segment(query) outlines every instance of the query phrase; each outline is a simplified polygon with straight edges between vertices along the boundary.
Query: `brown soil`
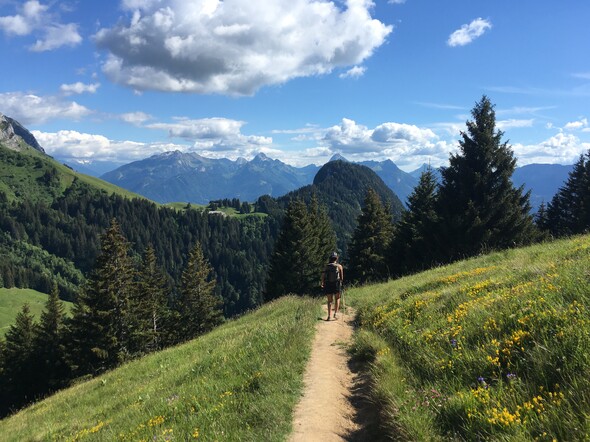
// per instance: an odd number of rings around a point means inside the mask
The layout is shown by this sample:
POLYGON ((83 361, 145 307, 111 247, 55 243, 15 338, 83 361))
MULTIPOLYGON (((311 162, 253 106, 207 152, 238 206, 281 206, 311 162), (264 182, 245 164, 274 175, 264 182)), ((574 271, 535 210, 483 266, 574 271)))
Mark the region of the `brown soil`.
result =
POLYGON ((375 433, 369 436, 375 421, 370 405, 365 398, 366 380, 351 361, 346 349, 351 339, 353 330, 354 312, 348 307, 346 314, 340 312, 337 320, 326 321, 327 310, 324 305, 324 316, 319 318, 311 355, 304 377, 305 388, 303 396, 295 409, 293 425, 294 430, 288 442, 319 442, 376 440, 375 433))

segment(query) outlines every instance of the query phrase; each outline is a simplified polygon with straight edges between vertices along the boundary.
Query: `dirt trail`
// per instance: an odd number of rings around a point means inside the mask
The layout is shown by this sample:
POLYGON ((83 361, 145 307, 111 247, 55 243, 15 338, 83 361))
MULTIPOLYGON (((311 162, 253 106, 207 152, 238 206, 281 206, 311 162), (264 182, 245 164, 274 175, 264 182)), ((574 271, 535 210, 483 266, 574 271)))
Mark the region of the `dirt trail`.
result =
POLYGON ((323 317, 319 320, 311 354, 304 377, 305 388, 304 394, 295 410, 293 430, 288 442, 306 442, 355 441, 365 440, 366 413, 362 410, 367 407, 362 398, 363 380, 351 364, 345 348, 350 341, 353 330, 354 313, 349 307, 346 315, 340 312, 337 320, 326 321, 327 311, 325 305, 323 317))

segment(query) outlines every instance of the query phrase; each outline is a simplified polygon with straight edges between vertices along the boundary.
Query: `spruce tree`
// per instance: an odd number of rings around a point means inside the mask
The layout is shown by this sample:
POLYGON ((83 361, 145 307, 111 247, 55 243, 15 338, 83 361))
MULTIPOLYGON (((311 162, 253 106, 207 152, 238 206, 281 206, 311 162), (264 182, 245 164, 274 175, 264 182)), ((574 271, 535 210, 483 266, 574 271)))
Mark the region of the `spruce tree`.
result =
POLYGON ((78 300, 74 307, 71 322, 71 333, 73 357, 78 374, 97 373, 116 366, 130 357, 131 332, 135 322, 129 303, 133 290, 134 267, 128 254, 129 245, 122 233, 118 222, 113 219, 109 228, 102 237, 100 254, 97 259, 96 266, 78 300))
POLYGON ((581 155, 578 161, 574 165, 564 186, 560 188, 549 204, 547 210, 547 220, 546 227, 554 236, 561 236, 582 233, 586 231, 590 228, 590 150, 587 154, 581 155))
POLYGON ((169 290, 167 280, 162 270, 158 265, 154 248, 150 245, 146 250, 143 257, 141 267, 137 275, 138 277, 132 304, 137 318, 137 327, 133 333, 135 342, 139 352, 150 352, 162 348, 166 334, 164 325, 167 321, 169 314, 168 302, 169 298, 169 290))
POLYGON ((311 241, 311 248, 309 253, 311 276, 307 293, 313 295, 319 293, 319 281, 321 281, 321 273, 331 253, 336 251, 337 241, 333 226, 329 217, 326 207, 320 204, 314 192, 309 206, 308 213, 310 220, 310 228, 309 232, 315 236, 315 241, 311 241))
POLYGON ((180 320, 178 326, 179 341, 188 340, 207 332, 223 322, 223 314, 221 306, 221 300, 215 293, 216 282, 214 277, 212 268, 204 256, 200 243, 197 242, 190 252, 186 266, 181 277, 179 308, 180 320))
POLYGON ((283 219, 282 227, 271 257, 270 268, 267 280, 265 295, 265 300, 268 301, 287 294, 309 295, 318 293, 321 279, 321 273, 330 251, 334 251, 336 244, 335 236, 325 209, 313 197, 309 209, 301 199, 296 199, 290 202, 283 219))
POLYGON ((58 284, 54 283, 53 288, 48 298, 41 316, 34 344, 37 363, 36 371, 43 380, 43 384, 40 388, 42 394, 54 391, 66 385, 70 377, 70 371, 67 362, 65 346, 65 316, 63 304, 59 298, 58 284))
POLYGON ((415 271, 429 268, 440 259, 436 251, 440 249, 436 232, 438 221, 437 205, 438 185, 433 170, 429 168, 422 173, 418 184, 408 198, 408 210, 404 213, 396 226, 395 235, 389 251, 390 270, 392 274, 398 276, 415 271))
POLYGON ((487 96, 483 96, 472 110, 473 121, 467 121, 467 132, 462 132, 459 153, 450 156, 450 166, 442 169, 442 182, 439 194, 439 212, 441 216, 440 231, 444 238, 444 245, 441 251, 451 260, 473 255, 487 249, 501 249, 530 242, 534 234, 534 227, 530 213, 529 193, 524 193, 523 186, 514 188, 511 178, 516 166, 516 160, 510 147, 506 142, 502 142, 503 132, 497 130, 494 107, 487 96))
POLYGON ((37 394, 38 386, 37 378, 38 374, 35 369, 35 360, 34 343, 36 332, 34 320, 28 304, 24 304, 20 312, 16 315, 14 324, 10 326, 5 338, 5 347, 3 353, 3 369, 1 386, 2 390, 0 395, 3 399, 2 411, 5 412, 11 409, 17 408, 34 400, 37 394))
POLYGON ((382 203, 380 197, 373 189, 369 188, 366 194, 362 210, 357 220, 357 226, 353 234, 349 248, 349 257, 350 265, 348 271, 351 280, 362 283, 372 281, 385 280, 389 275, 388 263, 386 257, 389 246, 393 236, 393 227, 392 216, 382 203))

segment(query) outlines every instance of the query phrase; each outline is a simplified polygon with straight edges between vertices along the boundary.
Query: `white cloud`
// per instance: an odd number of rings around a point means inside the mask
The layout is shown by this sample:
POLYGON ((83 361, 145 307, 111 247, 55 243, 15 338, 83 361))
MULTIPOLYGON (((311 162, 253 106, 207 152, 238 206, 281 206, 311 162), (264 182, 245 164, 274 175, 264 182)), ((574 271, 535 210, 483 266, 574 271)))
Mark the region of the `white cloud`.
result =
POLYGON ((176 150, 187 150, 187 146, 178 145, 170 143, 144 143, 132 141, 113 141, 102 135, 90 134, 69 130, 52 133, 37 131, 32 131, 33 134, 49 155, 55 156, 66 159, 77 160, 109 161, 125 163, 142 159, 158 153, 176 150))
POLYGON ((492 28, 492 25, 490 21, 482 18, 477 18, 468 24, 464 24, 461 28, 453 32, 449 37, 447 41, 447 44, 452 47, 459 46, 463 46, 468 44, 485 33, 485 31, 492 28))
POLYGON ((319 142, 320 147, 329 147, 332 153, 341 153, 352 158, 357 156, 361 157, 390 158, 398 160, 411 155, 430 149, 436 149, 437 136, 431 129, 423 129, 413 125, 403 124, 392 122, 383 123, 371 129, 352 120, 344 118, 340 124, 327 129, 324 135, 319 142))
POLYGON ((401 4, 405 3, 406 0, 388 0, 388 3, 393 4, 401 4))
POLYGON ((509 119, 507 120, 500 120, 496 122, 497 126, 500 130, 505 130, 515 128, 532 127, 535 119, 509 119))
POLYGON ((60 87, 61 92, 65 95, 81 94, 85 93, 89 93, 93 94, 97 92, 98 88, 100 87, 100 83, 86 84, 81 82, 77 82, 72 84, 62 84, 60 87))
POLYGON ((142 112, 137 112, 125 113, 120 115, 119 118, 124 121, 131 124, 135 125, 140 126, 147 121, 151 120, 154 118, 152 115, 142 112))
POLYGON ((366 67, 362 66, 354 66, 354 67, 350 69, 346 72, 338 76, 343 79, 346 78, 358 78, 362 77, 365 73, 366 71, 366 67))
POLYGON ((12 16, 4 16, 0 17, 0 30, 4 31, 7 35, 26 36, 32 34, 38 36, 36 42, 28 48, 32 51, 39 52, 53 50, 65 46, 75 46, 82 42, 82 38, 78 32, 78 25, 73 23, 64 24, 59 22, 59 18, 54 14, 49 13, 50 6, 41 4, 38 0, 28 0, 19 9, 19 14, 12 16))
POLYGON ((64 101, 61 97, 47 96, 43 97, 32 94, 27 94, 20 92, 9 92, 7 93, 0 93, 0 102, 2 106, 1 112, 15 119, 24 125, 31 124, 42 124, 48 121, 58 119, 63 119, 78 120, 92 113, 92 111, 74 101, 64 101))
POLYGON ((590 143, 582 142, 579 138, 572 134, 559 133, 554 136, 537 144, 526 145, 518 144, 511 145, 518 160, 519 166, 535 163, 572 164, 577 161, 580 155, 587 152, 590 148, 590 143))
POLYGON ((173 123, 155 123, 144 126, 148 128, 168 131, 169 136, 173 138, 180 138, 192 142, 194 148, 211 152, 233 152, 237 150, 244 152, 251 150, 258 150, 262 147, 268 148, 273 142, 272 138, 268 137, 242 134, 241 129, 245 122, 222 118, 210 118, 193 120, 182 118, 173 123))
POLYGON ((262 86, 282 84, 294 78, 328 74, 335 69, 359 65, 384 43, 393 28, 371 17, 370 11, 373 6, 372 0, 347 0, 340 2, 321 0, 277 0, 262 3, 249 0, 202 0, 191 2, 180 0, 126 0, 123 6, 133 12, 128 23, 99 31, 95 36, 98 46, 110 52, 102 69, 112 81, 140 90, 149 90, 236 95, 252 95, 262 86))
POLYGON ((30 46, 30 50, 36 52, 50 51, 64 46, 68 46, 72 47, 77 45, 82 42, 82 38, 78 32, 78 25, 70 23, 71 24, 62 24, 47 26, 44 31, 44 37, 36 41, 34 45, 30 46))
POLYGON ((577 130, 585 128, 589 127, 588 126, 588 122, 587 118, 582 118, 581 120, 572 122, 568 122, 564 127, 565 130, 577 130))

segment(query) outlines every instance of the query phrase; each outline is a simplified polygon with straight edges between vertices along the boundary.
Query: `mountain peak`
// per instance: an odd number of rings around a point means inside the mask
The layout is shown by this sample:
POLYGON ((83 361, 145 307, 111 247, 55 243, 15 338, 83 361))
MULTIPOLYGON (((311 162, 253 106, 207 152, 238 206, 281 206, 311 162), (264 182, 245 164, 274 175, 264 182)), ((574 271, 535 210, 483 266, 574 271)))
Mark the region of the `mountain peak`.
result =
POLYGON ((272 161, 272 159, 268 157, 268 156, 261 152, 254 157, 252 161, 259 161, 257 162, 264 161, 272 161))
POLYGON ((30 146, 30 147, 43 153, 45 152, 31 132, 30 132, 17 121, 0 113, 0 142, 2 142, 9 148, 15 150, 21 150, 24 148, 23 144, 30 146))
POLYGON ((334 154, 330 159, 329 162, 338 161, 350 162, 345 158, 341 154, 337 153, 338 154, 334 154))

